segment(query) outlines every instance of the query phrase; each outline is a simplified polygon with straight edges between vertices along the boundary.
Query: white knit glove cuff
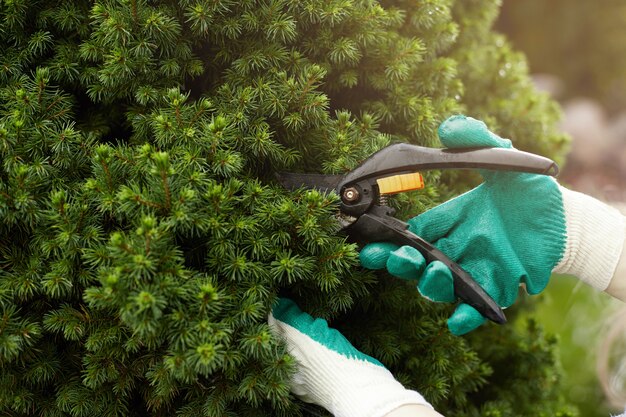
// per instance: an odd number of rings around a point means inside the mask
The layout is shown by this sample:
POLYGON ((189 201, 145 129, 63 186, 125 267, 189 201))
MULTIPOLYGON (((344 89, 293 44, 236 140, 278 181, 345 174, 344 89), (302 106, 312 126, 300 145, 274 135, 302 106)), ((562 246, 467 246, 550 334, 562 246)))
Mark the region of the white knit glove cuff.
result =
POLYGON ((290 353, 298 363, 297 371, 292 380, 291 391, 304 401, 314 403, 323 407, 337 417, 381 417, 401 406, 411 404, 425 405, 432 408, 428 402, 417 392, 405 389, 385 367, 360 359, 347 357, 330 349, 291 326, 274 318, 271 314, 268 321, 274 333, 283 338, 290 353))
POLYGON ((621 254, 624 242, 624 216, 617 210, 589 196, 560 187, 563 198, 567 234, 565 252, 553 272, 573 275, 590 285, 600 290, 605 290, 610 282, 621 254))

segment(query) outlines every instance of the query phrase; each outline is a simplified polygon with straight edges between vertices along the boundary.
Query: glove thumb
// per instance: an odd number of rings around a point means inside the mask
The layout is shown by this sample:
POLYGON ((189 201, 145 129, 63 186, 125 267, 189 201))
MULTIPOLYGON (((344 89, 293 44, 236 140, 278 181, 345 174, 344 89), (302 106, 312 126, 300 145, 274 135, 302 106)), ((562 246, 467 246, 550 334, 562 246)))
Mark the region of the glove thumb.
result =
POLYGON ((438 133, 440 140, 445 147, 452 148, 487 147, 513 148, 510 140, 502 138, 490 131, 484 122, 462 115, 451 116, 439 126, 438 133))

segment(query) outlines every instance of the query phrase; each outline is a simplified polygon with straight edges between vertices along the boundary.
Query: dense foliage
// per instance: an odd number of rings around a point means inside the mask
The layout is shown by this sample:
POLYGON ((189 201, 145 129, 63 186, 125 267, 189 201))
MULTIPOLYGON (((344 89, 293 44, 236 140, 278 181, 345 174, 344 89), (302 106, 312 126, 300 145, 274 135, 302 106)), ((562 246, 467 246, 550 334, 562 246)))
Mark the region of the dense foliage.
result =
MULTIPOLYGON (((451 113, 463 112, 482 118, 520 147, 560 159, 565 139, 555 131, 556 105, 532 90, 523 57, 489 29, 499 10, 495 2, 479 0, 383 1, 82 0, 66 1, 5 0, 0 6, 0 351, 0 411, 2 415, 81 416, 160 416, 299 415, 310 411, 288 394, 287 380, 295 365, 264 322, 279 292, 291 296, 311 314, 331 319, 359 348, 383 361, 404 383, 421 391, 441 412, 457 416, 570 416, 560 398, 553 340, 531 323, 524 329, 489 326, 465 339, 449 335, 444 322, 450 308, 422 301, 410 283, 359 269, 357 248, 343 239, 333 214, 336 197, 305 191, 290 193, 275 185, 272 174, 280 169, 342 173, 382 146, 398 140, 436 147, 436 126, 451 113)), ((397 198, 394 203, 413 215, 465 189, 477 179, 460 173, 429 173, 425 191, 397 198)))

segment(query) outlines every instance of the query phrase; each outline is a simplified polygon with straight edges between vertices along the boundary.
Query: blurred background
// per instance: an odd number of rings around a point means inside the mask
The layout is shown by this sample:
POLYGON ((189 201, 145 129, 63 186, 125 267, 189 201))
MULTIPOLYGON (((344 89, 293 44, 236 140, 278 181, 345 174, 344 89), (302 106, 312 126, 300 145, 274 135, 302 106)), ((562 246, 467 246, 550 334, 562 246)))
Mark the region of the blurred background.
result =
MULTIPOLYGON (((515 47, 527 55, 530 71, 538 87, 560 102, 563 110, 562 129, 572 137, 572 148, 559 180, 568 187, 592 195, 626 212, 626 0, 503 0, 501 14, 495 29, 507 35, 515 47)), ((558 276, 553 278, 535 312, 548 331, 557 334, 561 340, 560 358, 567 388, 563 395, 580 407, 582 417, 604 417, 624 411, 626 398, 606 398, 596 371, 598 359, 617 372, 605 378, 611 390, 617 393, 626 392, 626 365, 620 363, 626 356, 626 326, 618 328, 626 319, 622 303, 579 283, 575 278, 558 276), (612 328, 617 329, 611 343, 608 339, 612 328), (613 348, 606 349, 608 341, 613 348)))

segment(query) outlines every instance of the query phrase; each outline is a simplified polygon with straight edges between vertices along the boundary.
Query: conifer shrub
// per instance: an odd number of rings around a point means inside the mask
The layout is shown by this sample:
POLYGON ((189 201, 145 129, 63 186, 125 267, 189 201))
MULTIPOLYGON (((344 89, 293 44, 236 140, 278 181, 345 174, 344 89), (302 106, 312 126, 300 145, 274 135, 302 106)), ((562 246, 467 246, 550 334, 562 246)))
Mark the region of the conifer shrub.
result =
MULTIPOLYGON (((458 416, 574 416, 561 399, 554 353, 556 342, 531 321, 522 327, 489 325, 467 337, 454 337, 445 329, 450 307, 422 301, 411 283, 359 268, 357 247, 345 241, 334 216, 337 197, 312 191, 286 192, 273 181, 276 170, 342 173, 393 140, 437 147, 436 127, 452 113, 464 112, 485 119, 493 129, 513 139, 517 147, 560 159, 566 141, 554 128, 558 111, 554 103, 532 90, 523 57, 490 29, 499 9, 493 2, 480 0, 383 1, 333 0, 179 0, 105 0, 87 1, 5 0, 0 7, 0 414, 10 416, 289 416, 324 413, 304 405, 289 394, 288 379, 296 365, 279 340, 272 337, 265 320, 278 294, 290 296, 312 315, 327 318, 360 349, 384 362, 405 385, 419 390, 444 414, 458 416)), ((466 173, 429 173, 427 189, 393 200, 404 216, 415 215, 476 183, 477 178, 466 173)))

